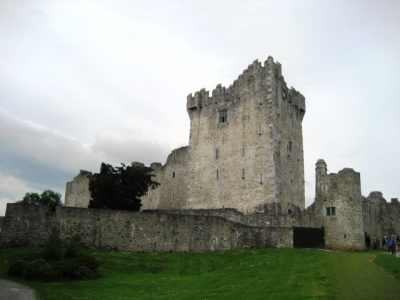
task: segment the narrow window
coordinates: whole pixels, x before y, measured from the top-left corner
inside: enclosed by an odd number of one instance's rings
[[[348,238],[347,237],[345,233],[344,235],[344,239]]]
[[[331,207],[331,212],[332,216],[336,216],[336,211],[335,207]]]
[[[261,126],[258,126],[257,132],[260,136],[262,133],[262,131]]]
[[[260,184],[262,184],[264,180],[264,178],[263,174],[260,174],[259,176],[259,180]]]
[[[216,179],[219,180],[219,170],[216,170]]]
[[[175,172],[172,172],[172,177],[175,178]]]
[[[289,177],[292,182],[293,180],[293,173],[291,170],[289,173]]]
[[[291,209],[288,209],[288,214],[292,214],[292,213]]]
[[[215,158],[218,159],[219,157],[219,153],[220,155],[219,151],[220,152],[218,147],[215,151]]]
[[[176,194],[172,193],[172,200],[175,200],[175,195]]]
[[[241,148],[241,155],[244,156],[245,156],[245,147]]]
[[[330,207],[327,207],[326,210],[326,214],[327,216],[331,216],[331,212]]]
[[[243,167],[242,172],[242,179],[245,179],[245,170]]]
[[[176,156],[174,154],[173,156],[173,161],[177,160],[176,159]]]
[[[288,144],[287,145],[287,154],[289,155],[292,151],[292,141],[289,140]]]
[[[219,123],[227,123],[228,119],[228,111],[226,110],[222,110],[220,111],[219,112]]]

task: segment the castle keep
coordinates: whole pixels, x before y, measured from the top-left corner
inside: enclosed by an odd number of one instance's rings
[[[361,181],[360,174],[349,168],[329,174],[326,162],[321,159],[315,164],[316,187],[315,202],[305,210],[304,170],[302,124],[305,113],[305,98],[293,88],[289,89],[282,75],[281,65],[270,57],[263,64],[255,60],[228,88],[219,85],[210,93],[204,89],[188,95],[186,107],[190,120],[189,145],[172,151],[165,164],[155,163],[151,164],[157,182],[161,184],[156,190],[151,190],[142,200],[142,212],[128,212],[86,209],[90,200],[89,181],[93,173],[81,170],[74,180],[67,183],[65,205],[51,212],[42,207],[33,207],[9,204],[2,228],[0,246],[21,245],[39,245],[45,242],[47,235],[39,232],[58,225],[66,238],[77,231],[84,233],[83,242],[90,247],[132,251],[160,252],[207,251],[246,247],[324,247],[328,249],[357,251],[365,249],[365,236],[374,234],[379,237],[400,232],[400,204],[396,198],[387,203],[380,192],[373,192],[367,197],[361,196]]]

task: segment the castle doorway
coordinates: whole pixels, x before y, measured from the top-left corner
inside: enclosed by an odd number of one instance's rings
[[[317,228],[297,227],[293,227],[293,247],[296,248],[312,248],[323,249],[325,248],[324,235],[324,228]]]

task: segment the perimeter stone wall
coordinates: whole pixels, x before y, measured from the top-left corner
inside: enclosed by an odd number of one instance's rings
[[[248,247],[264,248],[275,247],[292,247],[293,235],[291,227],[277,227],[271,228],[250,226],[230,221],[220,217],[206,216],[170,214],[155,211],[141,212],[118,211],[108,210],[65,207],[57,207],[54,212],[45,206],[8,204],[0,239],[0,247],[19,246],[41,246],[46,242],[52,227],[59,227],[65,245],[76,231],[83,234],[83,244],[88,247],[99,249],[110,249],[129,252],[193,252],[223,250]]]

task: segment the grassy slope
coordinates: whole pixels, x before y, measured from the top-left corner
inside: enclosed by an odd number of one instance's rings
[[[36,289],[40,299],[157,299],[309,299],[400,299],[400,260],[387,254],[375,252],[355,253],[341,253],[295,249],[244,249],[207,253],[165,254],[131,253],[122,253],[106,251],[90,251],[101,263],[102,278],[97,280],[77,282],[47,283],[19,281]],[[0,277],[6,278],[6,271],[11,261],[30,251],[38,251],[38,249],[17,248],[19,249],[0,249]]]

